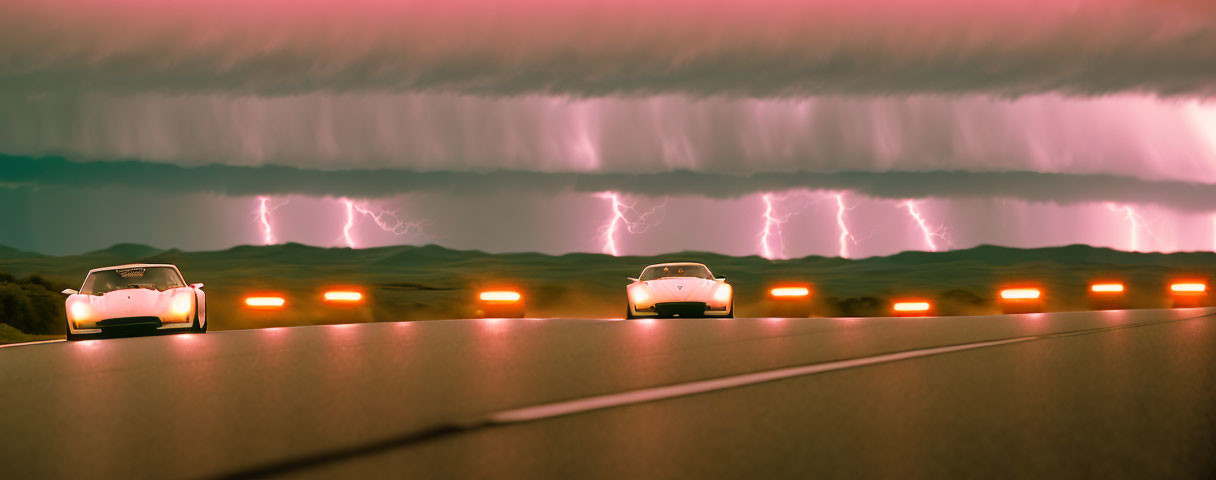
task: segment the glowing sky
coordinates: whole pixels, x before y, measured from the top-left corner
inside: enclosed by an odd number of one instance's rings
[[[491,251],[598,252],[612,249],[623,255],[695,249],[734,254],[866,256],[992,243],[1026,247],[1080,243],[1148,251],[1216,249],[1216,2],[1199,0],[719,0],[447,1],[12,0],[0,3],[0,203],[0,244],[49,253],[81,252],[124,241],[197,250],[264,242],[271,222],[274,240],[332,246],[436,243]],[[277,208],[263,216],[260,197]],[[616,209],[605,192],[619,192]]]

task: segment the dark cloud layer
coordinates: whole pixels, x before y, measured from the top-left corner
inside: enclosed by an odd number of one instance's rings
[[[499,98],[436,94],[319,94],[273,97],[68,95],[31,99],[0,95],[0,154],[32,157],[53,156],[93,160],[133,159],[196,166],[214,163],[232,165],[281,165],[309,169],[393,169],[419,171],[475,171],[500,170],[642,174],[684,170],[737,176],[760,172],[909,171],[1021,171],[1068,174],[1104,174],[1145,179],[1216,182],[1216,105],[1198,101],[1164,101],[1139,95],[1087,98],[1047,95],[1004,100],[979,96],[825,97],[794,99],[695,98],[677,95],[636,98],[603,97],[590,99],[538,96]]]
[[[831,93],[979,92],[1006,95],[1047,92],[1090,95],[1124,91],[1210,95],[1216,88],[1216,10],[1208,0],[867,0],[835,1],[675,0],[485,1],[289,1],[183,0],[171,2],[64,0],[12,0],[0,5],[0,90],[30,92],[190,92],[281,95],[317,91],[449,91],[502,95],[533,93],[587,95],[674,93],[779,96]]]
[[[732,198],[752,193],[798,189],[850,191],[878,198],[1009,198],[1060,204],[1103,202],[1162,205],[1181,211],[1200,212],[1216,210],[1216,185],[1170,181],[1149,181],[1109,175],[1079,175],[1018,172],[905,171],[812,173],[808,172],[761,173],[746,175],[715,174],[684,171],[645,174],[581,173],[550,173],[523,171],[462,172],[386,170],[311,170],[279,166],[248,167],[217,165],[190,167],[132,161],[78,163],[59,158],[37,158],[0,156],[0,185],[117,186],[181,193],[201,192],[235,196],[296,194],[363,198],[384,197],[410,192],[464,194],[521,191],[561,193],[610,191],[647,196],[686,195],[714,198]]]

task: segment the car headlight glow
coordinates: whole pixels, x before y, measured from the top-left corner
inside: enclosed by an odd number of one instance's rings
[[[629,289],[629,295],[635,307],[648,306],[649,296],[643,287],[639,286],[634,287]]]
[[[731,300],[732,292],[732,288],[728,283],[719,285],[714,294],[713,299],[718,303],[726,303]]]
[[[190,295],[180,294],[174,297],[170,306],[169,312],[171,316],[182,317],[190,313],[192,303]]]
[[[69,308],[69,311],[72,321],[78,324],[81,322],[90,320],[93,315],[93,310],[88,304],[82,301],[78,301],[71,304]]]

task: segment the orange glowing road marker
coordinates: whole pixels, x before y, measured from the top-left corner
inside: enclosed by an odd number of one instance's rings
[[[1005,300],[1030,300],[1039,299],[1041,296],[1041,291],[1036,288],[1013,288],[1009,289],[1005,289],[1000,292],[1000,297]]]
[[[519,291],[512,289],[504,289],[500,290],[485,290],[478,293],[477,299],[477,315],[483,318],[523,318],[525,314],[525,304],[523,295]]]
[[[480,293],[478,298],[482,301],[489,302],[498,302],[511,303],[520,301],[522,299],[522,295],[515,291],[484,291]]]
[[[775,298],[796,298],[809,296],[809,288],[805,287],[778,287],[770,290],[770,295]]]
[[[361,302],[363,299],[363,294],[357,291],[339,290],[324,291],[323,297],[326,302],[351,303]]]
[[[256,309],[280,309],[284,307],[286,303],[285,298],[274,296],[259,296],[255,297],[249,297],[245,298],[245,306]]]
[[[929,311],[932,306],[930,302],[918,300],[912,300],[908,301],[902,301],[894,303],[893,310],[898,313],[924,313]]]
[[[1124,285],[1120,283],[1097,283],[1090,285],[1090,291],[1093,293],[1123,293],[1125,289]]]
[[[1186,283],[1175,283],[1170,285],[1170,290],[1175,293],[1182,294],[1198,294],[1205,293],[1207,287],[1205,283],[1200,283],[1188,282]]]

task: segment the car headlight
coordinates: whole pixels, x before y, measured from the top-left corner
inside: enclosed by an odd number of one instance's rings
[[[629,295],[635,307],[649,307],[648,302],[650,301],[649,296],[643,287],[637,286],[629,289]]]
[[[720,304],[724,304],[730,302],[732,295],[732,287],[728,284],[722,284],[718,286],[718,287],[713,296],[714,301]]]
[[[82,301],[78,301],[71,304],[68,311],[72,321],[78,325],[82,322],[85,322],[91,320],[94,314],[93,309],[86,303]]]
[[[185,294],[179,294],[173,298],[169,311],[170,315],[177,317],[183,317],[189,314],[192,306],[192,302],[191,295]]]

